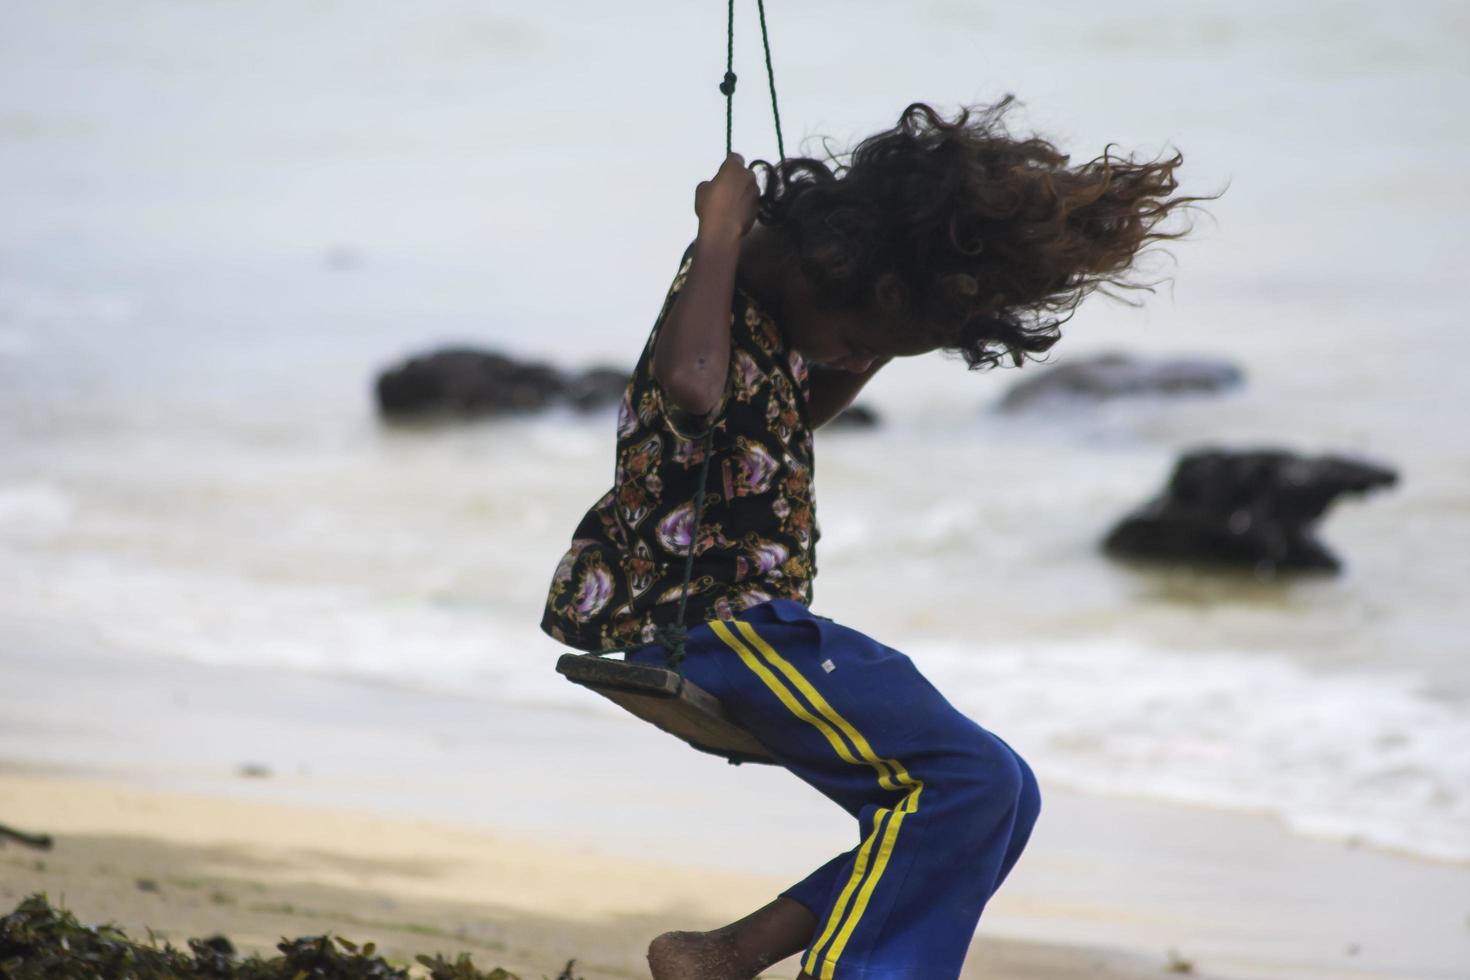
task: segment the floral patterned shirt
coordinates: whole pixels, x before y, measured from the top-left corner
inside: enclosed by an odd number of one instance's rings
[[[810,604],[818,537],[813,494],[813,436],[807,420],[808,372],[800,353],[787,348],[781,329],[747,292],[737,286],[732,300],[731,357],[726,390],[712,417],[712,451],[701,527],[693,528],[693,501],[698,489],[703,419],[691,419],[666,399],[652,372],[653,351],[659,330],[688,275],[692,259],[686,254],[622,399],[618,419],[614,484],[576,527],[571,545],[554,572],[541,627],[556,640],[589,651],[653,642],[654,629],[676,622],[688,551],[693,537],[695,558],[685,621],[691,627],[709,619],[724,618],[777,597]]]

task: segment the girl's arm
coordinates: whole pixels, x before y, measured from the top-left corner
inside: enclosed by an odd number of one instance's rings
[[[864,386],[891,358],[879,358],[865,371],[858,373],[814,366],[810,370],[810,392],[807,405],[808,425],[814,430],[830,421],[851,405],[857,394]]]
[[[695,208],[700,221],[688,276],[658,333],[652,367],[655,379],[679,410],[705,418],[718,407],[726,385],[730,355],[730,315],[741,242],[755,221],[758,192],[756,181],[739,154],[729,154],[714,178],[697,186]]]

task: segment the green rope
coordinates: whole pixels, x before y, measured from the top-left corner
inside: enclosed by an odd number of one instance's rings
[[[700,529],[702,525],[710,464],[713,454],[713,427],[702,435],[700,442],[702,457],[691,525],[689,547],[686,557],[677,618],[675,623],[653,630],[653,641],[664,647],[669,667],[678,673],[681,689],[684,681],[683,662],[685,658],[687,635],[686,614]],[[719,87],[726,100],[725,142],[727,157],[733,148],[733,99],[737,78],[733,70],[734,26],[734,0],[727,0],[727,62],[726,71]],[[763,46],[780,161],[785,159],[784,146],[763,0],[757,0]],[[590,656],[604,656],[615,653],[630,653],[649,644],[639,643],[592,652]]]
[[[733,70],[734,12],[734,0],[727,0],[727,67],[719,88],[726,98],[726,154],[733,151],[733,97],[736,87],[737,77]],[[779,160],[785,160],[784,146],[769,38],[765,13],[764,0],[757,0],[758,13],[777,142]]]
[[[765,17],[764,0],[757,0],[762,38],[772,106],[774,123],[778,147],[778,165],[785,160],[784,143],[781,127],[770,47]]]
[[[726,97],[726,120],[725,143],[727,157],[732,151],[733,101],[737,78],[733,70],[734,14],[734,0],[728,0],[727,11],[727,67],[719,89]]]

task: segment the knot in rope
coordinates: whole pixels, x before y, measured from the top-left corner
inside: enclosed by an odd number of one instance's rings
[[[724,76],[719,86],[720,93],[728,97],[734,94],[736,87],[737,78],[736,74],[731,71],[727,71]]]
[[[687,627],[681,623],[676,623],[654,629],[652,639],[664,649],[669,668],[679,673],[681,681],[683,676],[682,664],[686,656]]]

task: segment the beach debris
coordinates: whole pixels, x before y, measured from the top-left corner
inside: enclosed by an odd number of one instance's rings
[[[1238,387],[1245,376],[1239,367],[1227,361],[1201,357],[1180,357],[1148,360],[1113,352],[1056,365],[1012,385],[996,405],[999,411],[1016,411],[1046,404],[1087,403],[1116,398],[1137,396],[1217,394]]]
[[[1193,960],[1185,958],[1176,950],[1172,948],[1166,951],[1166,972],[1192,975],[1195,971],[1195,964]]]
[[[260,779],[269,778],[273,775],[269,767],[260,763],[248,762],[240,765],[237,770],[237,775],[243,778],[253,778]]]
[[[567,961],[566,965],[555,980],[583,980],[579,977],[574,974],[575,958]]]
[[[153,893],[161,893],[160,887],[156,881],[146,878],[140,878],[135,880],[135,886],[139,891]]]
[[[1338,456],[1305,457],[1283,450],[1232,451],[1210,448],[1191,451],[1180,457],[1163,493],[1117,523],[1104,539],[1103,549],[1113,557],[1242,567],[1253,570],[1259,578],[1270,578],[1282,572],[1338,572],[1342,562],[1315,537],[1317,524],[1340,495],[1359,495],[1396,484],[1398,473],[1384,465]]]
[[[628,373],[604,366],[580,372],[564,372],[546,363],[517,360],[499,353],[468,348],[446,348],[410,358],[379,373],[374,387],[379,414],[387,420],[420,420],[436,418],[465,418],[533,412],[564,404],[581,411],[591,411],[619,402],[628,384]]]
[[[72,912],[52,906],[43,894],[28,896],[10,913],[0,918],[0,976],[8,980],[94,980],[101,977],[127,977],[131,980],[311,980],[409,980],[410,973],[377,956],[374,943],[359,945],[341,937],[323,935],[280,941],[277,956],[238,958],[232,943],[222,935],[189,940],[184,951],[149,933],[149,942],[132,941],[122,930],[110,924],[91,926],[80,923]],[[451,961],[439,955],[416,957],[432,980],[519,980],[515,975],[497,967],[487,972],[476,968],[467,953]],[[560,980],[571,980],[571,961]]]
[[[50,850],[53,846],[53,839],[50,835],[24,832],[0,823],[0,846],[3,846],[6,840],[11,840],[24,846],[40,850]]]

